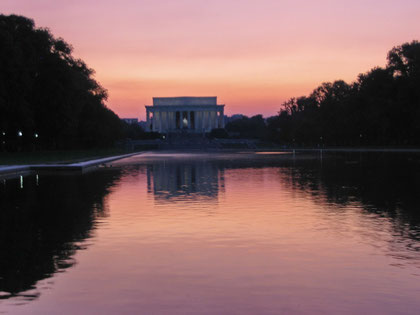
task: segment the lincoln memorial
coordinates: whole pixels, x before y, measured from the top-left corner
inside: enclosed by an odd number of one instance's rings
[[[147,131],[152,131],[162,133],[185,131],[193,133],[196,132],[209,132],[215,128],[224,128],[224,105],[217,105],[217,97],[155,97],[153,100],[153,105],[146,105]]]

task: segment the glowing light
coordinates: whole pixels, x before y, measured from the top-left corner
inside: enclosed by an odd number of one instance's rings
[[[23,136],[23,133],[21,131],[17,131],[19,132],[17,133],[19,137]]]

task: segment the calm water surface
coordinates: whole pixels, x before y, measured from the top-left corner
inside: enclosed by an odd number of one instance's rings
[[[36,175],[0,181],[0,313],[13,314],[344,314],[420,314],[420,203],[419,158],[410,156],[388,156],[381,154],[327,157],[272,154],[155,154],[149,153],[122,160],[100,170],[81,175]]]

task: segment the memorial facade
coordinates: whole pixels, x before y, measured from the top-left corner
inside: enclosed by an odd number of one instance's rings
[[[179,132],[183,131],[192,133],[209,132],[213,129],[218,128],[224,128],[224,105],[217,104],[217,97],[155,97],[153,100],[153,105],[146,105],[146,119],[147,117],[146,127],[147,131],[152,131],[162,133]]]

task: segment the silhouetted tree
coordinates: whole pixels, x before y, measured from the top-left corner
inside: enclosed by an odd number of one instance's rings
[[[20,16],[13,15],[7,16],[0,14],[0,132],[5,134],[9,144],[20,140],[23,145],[37,141],[45,147],[50,148],[61,148],[103,146],[112,144],[115,140],[122,136],[122,124],[117,116],[103,104],[107,97],[107,92],[93,77],[94,71],[87,66],[83,61],[72,56],[72,47],[60,38],[55,38],[47,29],[35,27],[33,20]],[[22,135],[18,140],[17,135],[20,130]]]
[[[145,131],[143,129],[139,124],[135,123],[131,124],[129,123],[123,122],[124,126],[124,137],[137,140],[138,139],[145,139],[146,137]]]
[[[261,115],[257,115],[250,118],[243,116],[241,119],[237,119],[228,123],[225,128],[228,132],[237,134],[240,138],[263,138],[267,136],[267,132],[265,123],[264,119]]]
[[[307,97],[292,98],[283,103],[278,116],[267,119],[271,139],[281,143],[292,144],[317,145],[420,145],[420,87],[420,44],[417,40],[393,48],[388,54],[388,62],[385,68],[376,67],[364,74],[360,74],[354,83],[349,84],[341,80],[330,83],[324,83],[318,87]]]

